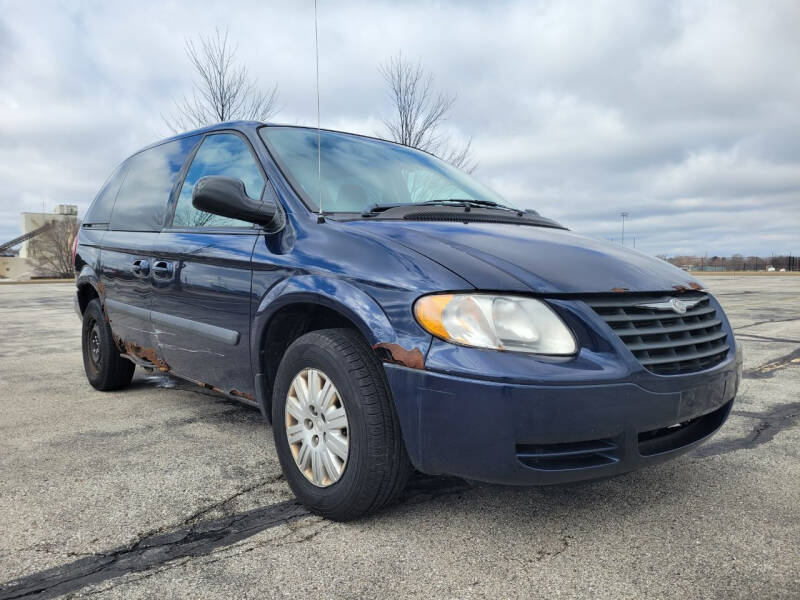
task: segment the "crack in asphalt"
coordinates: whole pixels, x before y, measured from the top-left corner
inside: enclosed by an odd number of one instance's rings
[[[286,501],[209,521],[203,521],[171,530],[146,536],[131,545],[120,547],[27,576],[3,585],[0,589],[0,599],[7,600],[22,598],[51,598],[120,576],[146,570],[180,558],[206,555],[218,547],[231,545],[267,529],[281,525],[308,514],[307,510],[293,500]]]
[[[307,516],[288,523],[290,531],[283,535],[258,542],[242,542],[247,545],[234,545],[221,548],[208,554],[206,560],[201,557],[186,557],[168,562],[162,565],[157,565],[143,572],[139,576],[120,578],[106,586],[83,592],[83,596],[91,596],[104,593],[119,587],[132,585],[170,570],[184,566],[193,560],[197,558],[196,568],[202,568],[223,561],[243,556],[258,549],[269,546],[276,549],[289,545],[297,544],[309,541],[327,529],[335,525],[333,521],[327,521],[320,517],[315,522],[314,517]],[[302,532],[304,536],[297,539],[289,539]],[[295,523],[300,523],[297,527],[293,528]]]
[[[721,455],[738,450],[753,449],[769,442],[780,432],[797,424],[800,420],[800,401],[787,404],[783,404],[762,412],[755,412],[739,410],[730,411],[733,415],[756,419],[759,423],[744,437],[714,441],[702,446],[691,452],[691,456],[702,458]]]
[[[800,340],[796,339],[781,338],[775,337],[762,336],[753,334],[743,333],[736,336],[737,340],[743,338],[753,341],[768,341],[782,343],[796,343],[800,344]]]
[[[800,320],[796,317],[791,318],[783,319],[772,319],[760,321],[736,327],[733,327],[734,332],[747,328],[767,324],[788,322]]]
[[[570,545],[569,540],[574,539],[572,535],[562,535],[559,539],[561,546],[558,550],[550,551],[543,549],[537,549],[535,552],[535,562],[542,562],[546,558],[552,558],[560,555],[568,549]]]
[[[765,364],[749,369],[744,370],[743,375],[744,379],[760,379],[773,377],[778,370],[795,365],[800,366],[800,347],[791,352]]]
[[[0,600],[52,598],[128,574],[152,570],[179,559],[200,557],[210,555],[217,549],[227,547],[266,530],[309,516],[310,512],[293,499],[209,520],[202,520],[203,516],[258,488],[278,481],[279,476],[250,486],[189,516],[176,527],[142,535],[133,543],[102,552],[62,565],[34,573],[0,585]],[[446,477],[430,477],[419,475],[412,480],[401,502],[411,504],[470,489],[471,485],[459,479]],[[313,538],[328,524],[298,542]]]
[[[690,452],[690,456],[701,458],[726,454],[737,450],[752,449],[769,442],[781,431],[794,426],[800,421],[800,401],[786,404],[780,404],[762,412],[758,412],[735,409],[731,411],[732,415],[754,419],[759,422],[744,436],[735,438],[712,441]],[[776,372],[787,367],[796,365],[800,367],[800,347],[774,360],[743,371],[743,379],[760,379],[774,377]]]

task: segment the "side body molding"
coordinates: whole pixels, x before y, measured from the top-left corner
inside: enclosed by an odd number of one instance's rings
[[[204,323],[133,306],[111,299],[106,299],[105,304],[117,311],[137,318],[144,321],[149,321],[156,325],[176,329],[201,336],[231,346],[235,346],[239,343],[240,335],[238,331],[227,329]]]

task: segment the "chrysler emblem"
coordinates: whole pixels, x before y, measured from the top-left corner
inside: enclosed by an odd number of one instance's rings
[[[680,314],[685,314],[687,311],[687,304],[684,302],[676,298],[671,298],[669,302],[670,302],[671,307],[674,312]]]
[[[701,299],[685,301],[674,297],[667,300],[658,302],[646,303],[636,305],[637,308],[643,308],[655,310],[671,310],[677,314],[684,314],[702,301]]]

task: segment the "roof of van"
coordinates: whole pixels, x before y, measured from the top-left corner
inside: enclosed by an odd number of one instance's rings
[[[212,125],[180,133],[170,137],[159,140],[144,147],[131,154],[128,158],[143,151],[163,144],[172,141],[213,131],[229,129],[239,130],[252,129],[265,126],[274,127],[291,127],[301,129],[318,129],[314,126],[278,123],[249,120],[238,120],[217,123]],[[320,128],[321,131],[346,134],[393,144],[404,146],[402,143],[373,136],[339,130],[324,128]],[[428,154],[432,154],[431,152],[417,148],[419,150]]]
[[[138,150],[135,154],[153,147],[172,141],[221,129],[244,129],[257,127],[267,125],[267,123],[256,121],[239,120],[237,121],[229,121],[218,123],[208,126],[180,133],[160,140],[150,144]]]

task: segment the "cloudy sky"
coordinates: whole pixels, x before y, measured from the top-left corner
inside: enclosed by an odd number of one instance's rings
[[[581,233],[620,240],[620,211],[630,211],[625,240],[652,254],[800,253],[800,5],[797,1],[651,2],[350,2],[319,0],[322,125],[375,135],[391,108],[377,65],[398,52],[423,64],[443,90],[458,96],[447,126],[454,141],[472,138],[478,177],[518,205],[534,208]],[[61,2],[0,0],[0,242],[21,232],[19,213],[74,202],[82,214],[111,169],[133,151],[170,133],[161,118],[191,86],[192,76],[183,48],[185,38],[227,27],[231,38],[239,42],[239,58],[264,87],[278,83],[282,110],[274,120],[289,123],[315,123],[313,1],[283,2]]]

